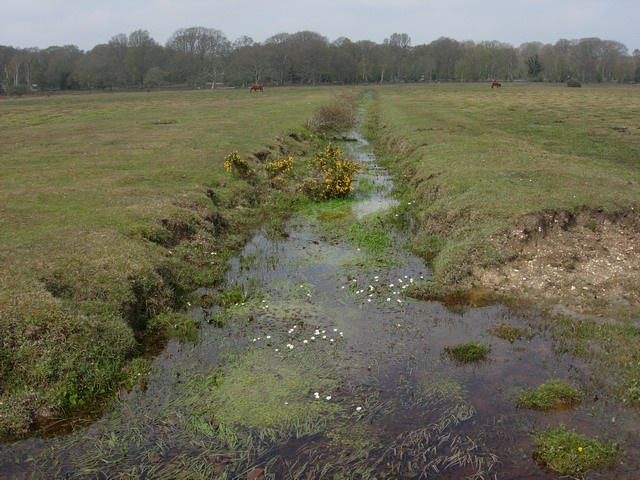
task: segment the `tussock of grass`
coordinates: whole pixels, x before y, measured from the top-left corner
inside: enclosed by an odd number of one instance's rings
[[[486,359],[491,349],[487,345],[475,343],[464,343],[445,347],[444,352],[453,359],[461,363],[472,363],[481,361]]]
[[[156,316],[149,322],[148,328],[151,332],[155,330],[169,337],[177,339],[182,342],[193,342],[197,341],[199,324],[191,317],[181,312],[168,311]]]
[[[548,381],[534,389],[525,389],[520,395],[517,401],[519,407],[528,408],[544,411],[548,411],[569,408],[581,402],[582,396],[581,392],[564,381],[558,379],[554,379]]]
[[[569,431],[563,426],[551,428],[536,433],[536,449],[533,456],[540,465],[561,476],[577,476],[592,470],[613,467],[622,453],[619,447],[615,444],[606,444],[594,439],[590,439],[573,431]]]
[[[495,325],[490,328],[490,332],[497,337],[502,339],[507,340],[512,343],[523,338],[526,332],[523,328],[518,327],[508,324],[501,323]]]

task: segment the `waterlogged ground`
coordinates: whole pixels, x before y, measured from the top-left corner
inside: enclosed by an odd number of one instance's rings
[[[202,323],[197,344],[171,342],[138,387],[120,395],[115,409],[91,425],[70,434],[50,439],[37,438],[0,446],[0,478],[237,478],[241,479],[472,478],[536,479],[555,478],[533,462],[534,430],[561,423],[588,436],[619,441],[627,453],[615,471],[593,472],[592,478],[638,478],[638,418],[610,402],[595,390],[588,366],[553,351],[554,339],[536,327],[536,315],[496,305],[454,312],[439,303],[414,300],[403,294],[412,283],[428,278],[428,270],[421,261],[404,250],[402,234],[386,237],[391,243],[383,258],[344,240],[345,236],[328,227],[332,221],[349,217],[357,224],[375,216],[388,220],[402,214],[404,208],[389,198],[390,181],[377,167],[363,139],[351,144],[351,156],[367,165],[360,182],[369,187],[357,200],[296,217],[290,224],[286,235],[273,238],[260,231],[234,262],[228,276],[228,289],[239,296],[237,304],[226,310],[194,308],[193,313]],[[584,401],[575,409],[549,414],[516,408],[516,399],[522,388],[535,387],[552,378],[563,378],[584,392]],[[444,346],[470,341],[484,343],[492,347],[487,361],[469,365],[456,363],[443,353]],[[523,336],[512,342],[497,337],[492,330],[503,323],[521,328]]]

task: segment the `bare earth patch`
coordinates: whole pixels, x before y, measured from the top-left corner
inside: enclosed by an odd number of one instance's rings
[[[640,215],[634,210],[613,214],[594,209],[583,209],[574,214],[566,212],[551,212],[523,217],[508,233],[498,240],[507,262],[502,265],[488,268],[475,268],[473,274],[476,282],[499,293],[558,303],[580,313],[592,313],[595,306],[617,305],[632,305],[640,303]]]

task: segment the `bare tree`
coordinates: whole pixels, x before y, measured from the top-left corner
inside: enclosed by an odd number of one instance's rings
[[[183,70],[187,81],[202,86],[207,80],[211,81],[211,89],[215,88],[216,84],[224,75],[224,63],[231,49],[231,45],[224,34],[219,30],[201,27],[193,27],[185,29],[179,29],[171,36],[167,43],[167,47],[173,54],[179,68]]]

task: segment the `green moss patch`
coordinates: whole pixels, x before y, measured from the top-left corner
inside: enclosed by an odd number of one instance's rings
[[[316,423],[335,416],[340,412],[340,406],[326,397],[333,397],[333,393],[338,384],[313,356],[301,356],[284,352],[276,352],[274,348],[266,348],[251,351],[234,363],[201,379],[192,386],[194,395],[191,399],[198,415],[235,428],[290,430],[302,424]]]

